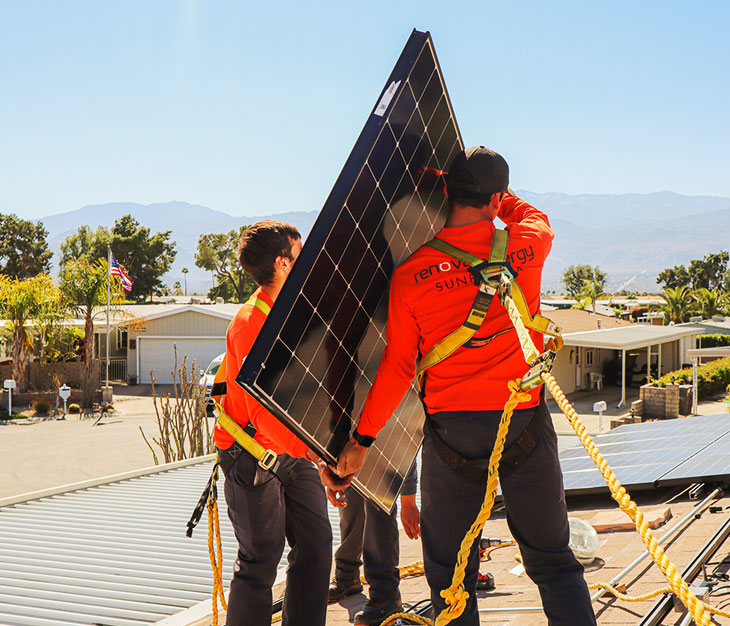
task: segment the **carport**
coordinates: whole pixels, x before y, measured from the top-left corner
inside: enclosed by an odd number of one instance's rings
[[[702,332],[695,328],[689,328],[677,326],[658,326],[639,324],[633,326],[584,332],[570,333],[563,336],[566,346],[590,348],[600,348],[619,351],[621,366],[621,398],[616,408],[620,408],[626,401],[626,354],[628,350],[647,349],[647,374],[649,373],[652,355],[656,355],[658,360],[658,371],[661,372],[662,356],[662,345],[686,338],[693,338]],[[694,348],[694,338],[689,347]],[[656,352],[651,351],[654,347],[658,348]]]
[[[716,347],[693,349],[687,350],[687,356],[692,360],[692,386],[693,390],[692,403],[692,414],[696,416],[697,412],[698,393],[697,372],[698,365],[702,359],[708,358],[713,360],[725,357],[730,357],[730,346]]]

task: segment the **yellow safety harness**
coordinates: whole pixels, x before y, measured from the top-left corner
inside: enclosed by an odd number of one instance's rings
[[[540,365],[532,376],[528,373],[526,377],[531,383],[535,382],[543,368],[542,363],[548,359],[552,352],[552,359],[561,346],[560,328],[548,319],[540,315],[532,316],[521,288],[515,280],[516,274],[506,258],[509,236],[506,230],[496,228],[488,261],[484,260],[438,238],[431,239],[426,245],[457,259],[468,266],[475,283],[480,286],[466,319],[462,325],[439,342],[424,355],[419,364],[416,376],[418,388],[422,393],[426,370],[447,358],[459,348],[470,342],[481,326],[496,295],[505,292],[511,293],[524,325],[550,337],[544,358],[539,364],[530,365]],[[512,330],[511,326],[479,341],[479,345],[484,345],[496,337]]]

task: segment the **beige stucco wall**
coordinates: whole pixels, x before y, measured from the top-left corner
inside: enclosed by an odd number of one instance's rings
[[[571,350],[575,350],[575,348],[568,346],[564,346],[558,353],[554,364],[552,372],[558,383],[564,393],[572,393],[575,389],[575,361],[574,354],[572,360],[570,357]]]

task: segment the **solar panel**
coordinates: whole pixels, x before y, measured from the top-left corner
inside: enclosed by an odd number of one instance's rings
[[[322,457],[333,463],[354,429],[384,350],[389,280],[395,267],[435,234],[445,221],[446,205],[441,174],[463,146],[429,33],[413,31],[304,245],[298,259],[236,380]],[[370,450],[354,484],[358,490],[389,512],[422,440],[423,409],[413,386]]]
[[[726,415],[709,416],[626,425],[594,438],[595,443],[623,485],[628,488],[645,489],[677,484],[730,479],[730,421]],[[565,450],[559,454],[566,493],[576,494],[607,490],[606,483],[582,446]]]

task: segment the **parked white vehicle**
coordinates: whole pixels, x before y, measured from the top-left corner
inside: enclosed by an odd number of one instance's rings
[[[215,376],[222,363],[225,353],[222,353],[212,360],[200,378],[199,383],[201,386],[205,386],[205,394],[207,401],[206,406],[209,414],[212,414],[214,406],[213,402],[210,396],[212,387],[214,382]]]

